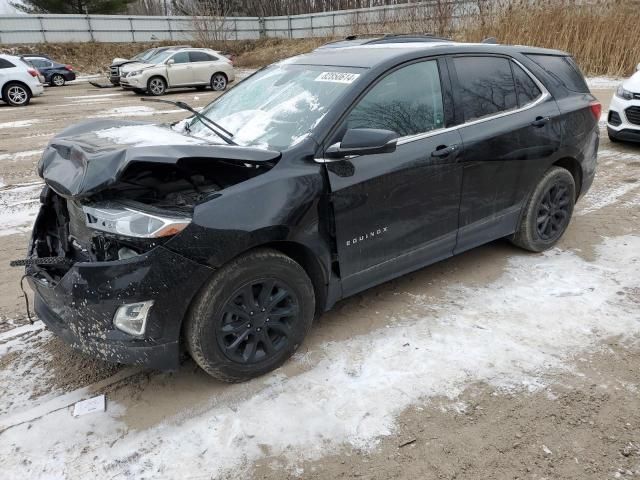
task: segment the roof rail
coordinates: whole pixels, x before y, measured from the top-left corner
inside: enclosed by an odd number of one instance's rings
[[[488,37],[484,39],[483,39],[481,43],[484,44],[497,44],[499,43],[497,39],[494,37]]]

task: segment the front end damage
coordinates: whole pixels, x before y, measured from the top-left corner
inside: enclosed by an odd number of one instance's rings
[[[213,200],[226,188],[265,173],[278,161],[279,153],[261,150],[201,144],[131,146],[114,143],[96,133],[96,126],[85,124],[62,133],[49,144],[39,165],[39,172],[46,184],[41,195],[41,208],[36,220],[26,260],[26,274],[35,293],[35,311],[48,327],[74,347],[104,360],[163,368],[174,368],[178,365],[180,327],[193,297],[211,274],[212,268],[185,257],[165,246],[168,239],[180,234],[189,225],[196,205]],[[109,128],[140,127],[138,123],[120,122],[115,126],[99,122],[97,133]]]

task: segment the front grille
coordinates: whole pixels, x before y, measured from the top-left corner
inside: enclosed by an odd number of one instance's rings
[[[613,111],[609,111],[608,118],[608,123],[614,126],[619,126],[622,122],[618,112]]]
[[[640,106],[634,106],[630,107],[625,110],[625,114],[629,122],[636,125],[640,125]]]
[[[111,67],[110,71],[111,73],[111,77],[119,77],[120,75],[119,67],[113,66],[115,67]]]

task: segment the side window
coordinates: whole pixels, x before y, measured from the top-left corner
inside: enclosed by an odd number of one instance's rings
[[[0,69],[13,68],[16,66],[7,60],[0,58]]]
[[[473,56],[475,57],[457,57],[453,59],[460,88],[457,99],[463,109],[465,122],[517,108],[516,91],[509,60],[505,58]]]
[[[571,57],[564,56],[548,55],[528,54],[527,56],[567,88],[572,91],[582,93],[589,93],[589,89],[581,72]]]
[[[189,52],[178,52],[172,57],[174,61],[175,64],[189,63],[190,59],[189,58]]]
[[[513,62],[511,63],[516,87],[518,105],[521,107],[534,101],[543,94],[534,81],[520,66]]]
[[[204,52],[197,51],[193,51],[189,53],[191,61],[192,62],[206,62],[215,61],[216,59],[212,56]]]
[[[371,89],[352,111],[347,119],[347,128],[374,128],[391,130],[402,136],[408,136],[426,132],[444,127],[443,101],[437,61],[433,60],[413,64],[402,68],[386,76]]]

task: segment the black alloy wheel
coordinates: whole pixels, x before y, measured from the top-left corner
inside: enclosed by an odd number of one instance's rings
[[[533,190],[524,209],[516,231],[510,239],[516,245],[533,252],[540,252],[552,247],[562,236],[570,223],[576,199],[576,186],[574,177],[567,169],[557,166],[552,166],[543,176]]]
[[[229,359],[240,364],[250,364],[267,360],[286,348],[290,340],[290,334],[299,313],[299,307],[296,299],[289,286],[285,282],[270,278],[249,283],[236,291],[222,309],[216,336],[219,345]]]
[[[197,364],[210,375],[218,379],[229,382],[244,381],[267,373],[279,367],[297,350],[311,327],[316,311],[314,286],[309,277],[300,264],[281,252],[267,248],[260,248],[246,253],[229,262],[218,270],[196,296],[185,320],[183,334],[188,351]]]
[[[536,222],[538,235],[542,240],[549,241],[556,240],[565,230],[571,215],[571,206],[570,193],[572,189],[566,182],[559,180],[549,187],[546,193],[539,202],[538,213]]]

